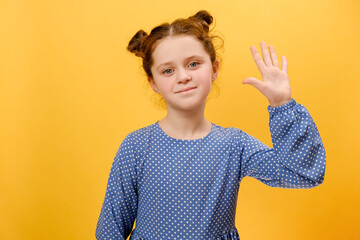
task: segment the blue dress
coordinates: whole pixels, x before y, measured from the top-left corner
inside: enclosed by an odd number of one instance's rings
[[[175,139],[165,134],[157,123],[130,133],[123,141],[114,159],[109,178],[105,198],[97,225],[96,234],[97,239],[105,240],[114,239],[125,239],[131,234],[131,240],[185,239],[190,240],[212,239],[223,240],[240,240],[235,224],[235,216],[239,186],[242,179],[247,176],[253,177],[272,187],[291,188],[311,188],[323,183],[325,168],[325,150],[316,126],[306,109],[292,99],[289,103],[275,108],[269,107],[271,136],[274,148],[270,148],[251,136],[236,128],[225,128],[212,124],[212,129],[208,135],[200,139],[188,140]],[[135,219],[136,219],[136,228],[131,232]]]

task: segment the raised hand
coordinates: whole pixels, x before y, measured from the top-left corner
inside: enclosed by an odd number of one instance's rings
[[[282,68],[280,69],[278,60],[273,46],[269,46],[269,52],[265,42],[260,42],[262,52],[263,60],[253,45],[250,49],[256,64],[261,73],[262,77],[262,81],[252,77],[247,78],[243,80],[243,84],[249,84],[253,86],[259,90],[268,100],[271,107],[276,107],[285,104],[291,100],[291,89],[288,77],[287,68],[287,64],[286,57],[282,55]]]

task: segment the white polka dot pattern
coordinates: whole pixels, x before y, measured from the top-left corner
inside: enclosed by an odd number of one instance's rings
[[[131,240],[183,239],[199,239],[240,240],[234,223],[239,185],[244,177],[251,176],[272,187],[295,188],[311,188],[320,184],[324,181],[325,161],[325,151],[317,129],[307,110],[292,99],[290,103],[274,108],[268,107],[270,115],[270,127],[274,148],[269,148],[258,140],[236,128],[224,128],[213,124],[211,132],[204,138],[193,140],[183,140],[171,138],[163,132],[157,123],[133,132],[125,138],[116,155],[109,177],[106,195],[97,225],[96,236],[100,240],[125,239],[131,234]],[[131,232],[135,219],[136,219],[136,228]]]

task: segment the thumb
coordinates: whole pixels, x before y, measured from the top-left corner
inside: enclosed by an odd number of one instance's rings
[[[253,86],[259,90],[262,88],[263,82],[255,78],[251,77],[244,79],[242,83],[244,84],[248,84]]]

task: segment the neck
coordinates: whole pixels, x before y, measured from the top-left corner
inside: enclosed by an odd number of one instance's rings
[[[196,139],[204,137],[210,132],[212,125],[209,121],[205,119],[204,114],[204,109],[200,110],[188,111],[176,111],[168,109],[168,112],[166,117],[159,121],[160,126],[165,133],[171,137],[179,139]]]

